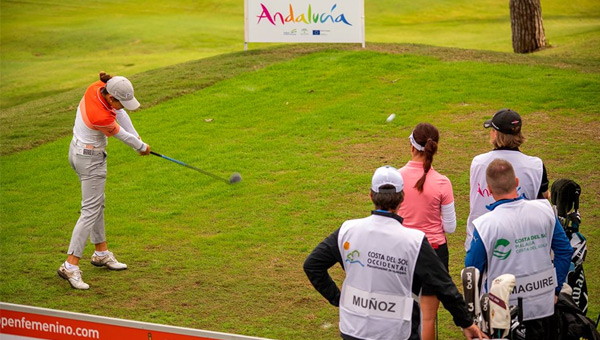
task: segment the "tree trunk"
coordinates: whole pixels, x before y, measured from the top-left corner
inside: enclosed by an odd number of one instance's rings
[[[511,17],[512,39],[513,49],[515,53],[528,53],[536,51],[545,47],[546,42],[542,16],[540,0],[510,0],[509,4]]]

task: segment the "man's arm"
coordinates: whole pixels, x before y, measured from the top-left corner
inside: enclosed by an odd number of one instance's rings
[[[425,237],[419,252],[415,269],[415,281],[423,286],[426,286],[436,293],[437,298],[441,301],[443,305],[452,315],[455,324],[462,328],[468,328],[473,325],[473,320],[468,314],[466,305],[462,296],[454,284],[449,274],[446,270],[443,264]]]
[[[549,179],[548,181],[547,171],[544,165],[542,163],[543,169],[542,178],[539,191],[538,194],[537,199],[548,199],[550,198],[549,187]]]
[[[474,231],[470,249],[467,252],[465,259],[465,267],[469,267],[472,266],[478,269],[482,273],[486,270],[487,264],[487,253],[479,234],[478,233],[477,228],[475,228]]]
[[[556,271],[558,287],[556,289],[556,294],[559,293],[562,286],[566,279],[570,266],[573,250],[562,226],[556,217],[551,247],[554,253],[554,260],[553,260]]]
[[[310,281],[317,291],[333,305],[339,307],[340,291],[336,284],[328,273],[328,269],[338,262],[343,266],[341,256],[337,242],[338,240],[339,228],[330,235],[317,246],[306,259],[304,263],[304,270]]]

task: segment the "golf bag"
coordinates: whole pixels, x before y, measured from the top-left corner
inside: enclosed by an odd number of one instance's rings
[[[586,279],[583,265],[587,252],[587,247],[586,238],[579,231],[581,220],[579,212],[579,197],[581,193],[581,188],[577,183],[572,180],[564,179],[559,179],[552,184],[551,191],[551,201],[555,209],[556,215],[562,225],[574,251],[571,261],[571,266],[567,278],[568,285],[572,287],[573,291],[572,297],[576,305],[580,308],[584,315],[587,313],[588,305],[588,293]]]
[[[594,321],[585,316],[573,300],[571,287],[564,285],[558,297],[558,301],[555,306],[555,312],[553,317],[553,321],[556,326],[556,333],[553,338],[556,340],[578,340],[582,339],[595,340],[600,340],[600,335],[596,329],[596,325]],[[530,340],[527,336],[523,322],[522,315],[522,301],[519,297],[518,306],[511,306],[511,325],[510,340]]]
[[[510,334],[511,322],[511,313],[509,303],[510,295],[516,283],[516,279],[514,275],[510,274],[503,274],[494,279],[488,294],[489,304],[489,330],[488,334],[496,338],[501,339],[507,338]]]
[[[523,300],[519,296],[518,301],[518,305],[515,306],[513,305],[510,306],[511,317],[510,338],[512,340],[526,340],[526,335],[525,326],[523,322]]]
[[[558,330],[558,340],[578,340],[583,339],[596,340],[600,340],[600,335],[596,329],[594,321],[585,316],[585,315],[576,304],[570,294],[563,291],[562,290],[558,297],[558,301],[555,308],[555,316],[557,320]]]
[[[511,274],[504,274],[494,279],[489,293],[480,294],[479,288],[485,283],[485,274],[482,278],[478,269],[474,267],[466,267],[461,272],[461,278],[463,285],[463,292],[468,311],[475,324],[480,328],[483,333],[505,339],[510,333],[512,312],[509,305],[509,296],[515,284],[515,277]]]

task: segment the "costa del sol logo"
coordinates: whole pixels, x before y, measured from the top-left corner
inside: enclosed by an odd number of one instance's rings
[[[360,259],[360,252],[357,250],[352,250],[354,251],[349,252],[345,261],[351,264],[356,263],[360,264],[363,268],[364,266],[365,265],[361,263],[359,257]],[[350,246],[350,242],[345,242],[343,246],[345,250],[349,250]]]
[[[510,245],[509,241],[505,239],[498,239],[496,243],[495,248],[494,246],[493,256],[499,258],[500,260],[504,260],[508,258],[511,253],[512,249],[508,249],[508,251],[505,251],[506,247]]]

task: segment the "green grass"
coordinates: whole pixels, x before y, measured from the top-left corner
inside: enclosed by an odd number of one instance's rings
[[[563,69],[563,60],[552,58],[530,58],[505,54],[401,45],[375,45],[371,51],[328,51],[321,47],[293,47],[227,55],[203,61],[218,68],[201,68],[202,61],[167,69],[174,83],[160,83],[159,70],[138,76],[141,98],[150,101],[151,93],[164,93],[161,102],[132,116],[137,129],[154,150],[223,176],[239,170],[244,180],[232,187],[157,157],[140,157],[117,140],[110,140],[106,219],[109,246],[131,269],[117,273],[100,270],[82,261],[85,280],[93,286],[90,292],[74,291],[54,273],[64,256],[80,205],[79,182],[67,163],[68,136],[25,151],[2,156],[0,166],[0,241],[0,300],[9,302],[166,324],[283,339],[331,339],[337,337],[337,311],[314,291],[302,272],[302,262],[315,245],[347,219],[369,214],[368,186],[373,170],[383,164],[402,166],[409,158],[407,137],[416,123],[429,120],[442,132],[439,154],[433,163],[436,169],[450,178],[454,186],[459,228],[450,238],[451,272],[456,283],[464,256],[462,245],[468,209],[468,169],[472,157],[490,149],[482,122],[500,107],[510,107],[522,113],[527,141],[522,151],[542,157],[553,181],[564,176],[577,180],[583,188],[582,201],[583,232],[589,238],[590,250],[586,264],[591,302],[590,315],[596,317],[600,311],[598,278],[600,255],[595,246],[600,241],[599,174],[595,170],[600,163],[599,112],[596,101],[600,88],[600,75],[575,64]],[[442,310],[440,325],[442,339],[460,339],[447,312]],[[338,267],[332,271],[339,283],[344,273]],[[191,79],[189,71],[204,70],[200,77]],[[398,117],[388,125],[384,121],[393,111]],[[67,99],[80,97],[74,91]]]
[[[66,1],[10,2],[2,1],[1,23],[2,53],[2,93],[1,108],[10,107],[22,102],[62,92],[85,84],[90,75],[105,69],[108,73],[131,74],[240,49],[243,45],[243,9],[234,1],[104,1],[98,2]]]
[[[18,2],[1,0],[0,11],[0,297],[2,301],[152,322],[281,339],[328,339],[337,337],[337,312],[312,289],[300,267],[311,249],[346,219],[365,216],[370,209],[367,187],[373,169],[383,164],[402,165],[410,158],[406,138],[416,122],[429,121],[441,128],[442,142],[433,166],[453,181],[459,221],[458,231],[450,237],[451,273],[457,283],[462,266],[464,230],[468,213],[468,167],[473,156],[490,149],[482,122],[500,107],[511,107],[523,114],[527,139],[523,151],[543,158],[551,181],[567,176],[582,184],[583,233],[588,237],[590,250],[586,265],[592,318],[600,313],[599,252],[600,155],[598,94],[600,90],[600,7],[595,0],[543,0],[544,25],[551,47],[532,55],[512,55],[508,0],[471,1],[465,0],[365,1],[367,50],[351,45],[282,45],[250,44],[250,52],[243,52],[243,8],[238,0],[168,1],[52,1]],[[93,287],[89,292],[73,291],[54,272],[64,258],[73,226],[79,215],[80,191],[77,177],[67,163],[67,152],[76,106],[85,88],[101,70],[130,77],[144,109],[132,115],[136,128],[155,150],[225,177],[238,170],[244,180],[232,187],[157,157],[140,157],[116,140],[110,139],[106,222],[110,247],[131,269],[114,274],[82,262],[84,277]],[[460,339],[447,311],[440,311],[441,339]],[[392,111],[398,116],[390,125],[383,122]],[[337,267],[332,272],[339,283],[344,275]]]
[[[269,65],[307,54],[332,49],[331,45],[312,45],[295,45],[274,47],[266,49],[241,52],[203,59],[145,72],[130,77],[136,85],[136,95],[142,103],[144,108],[149,108],[165,100],[188,94],[211,85],[222,80],[232,78],[244,73],[253,72]],[[0,155],[9,154],[34,147],[72,133],[73,114],[82,94],[82,87],[51,96],[31,101],[2,110],[0,117]],[[582,58],[574,60],[552,57],[537,56],[533,59],[529,56],[493,52],[457,49],[419,45],[369,44],[367,50],[398,54],[413,54],[430,56],[449,61],[482,60],[493,63],[504,63],[520,65],[541,65],[578,70],[584,72],[598,72],[600,65],[593,60]],[[338,50],[362,50],[357,45],[335,45]],[[91,82],[97,80],[97,75],[93,74],[87,80]]]
[[[508,1],[502,0],[475,1],[461,0],[424,0],[398,5],[398,2],[389,0],[366,3],[366,32],[368,41],[403,43],[421,43],[442,46],[512,52],[510,17]],[[600,7],[596,1],[590,0],[580,1],[542,1],[542,11],[546,36],[552,47],[538,54],[549,54],[576,57],[581,54],[597,59],[600,40]],[[593,46],[588,45],[593,41]]]
[[[69,0],[53,1],[17,2],[2,0],[0,4],[0,34],[2,49],[0,68],[0,109],[5,109],[30,101],[84,86],[89,83],[89,78],[100,70],[128,76],[142,72],[223,53],[242,50],[243,44],[243,5],[239,0],[117,1],[111,0],[98,2]],[[365,1],[366,23],[366,38],[368,42],[401,43],[412,43],[507,52],[511,51],[510,19],[507,0],[470,1],[466,0],[419,0],[401,3],[391,0],[369,1]],[[596,0],[543,0],[543,11],[546,34],[553,48],[540,53],[576,59],[582,56],[599,61],[597,52],[600,47],[600,7]],[[264,44],[251,44],[250,48],[261,48]]]

